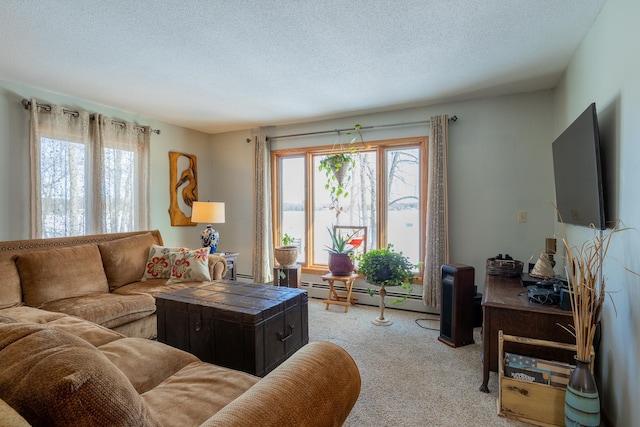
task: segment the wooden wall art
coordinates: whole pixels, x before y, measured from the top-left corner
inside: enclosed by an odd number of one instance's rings
[[[194,226],[198,224],[191,222],[191,209],[193,202],[198,200],[197,176],[197,165],[196,156],[177,152],[169,152],[170,176],[170,207],[168,211],[170,216],[172,226]]]

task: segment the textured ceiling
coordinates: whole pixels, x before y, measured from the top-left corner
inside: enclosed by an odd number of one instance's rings
[[[293,123],[478,97],[554,87],[606,0],[190,0],[101,0],[2,0],[0,7],[0,80],[26,84],[209,133]]]

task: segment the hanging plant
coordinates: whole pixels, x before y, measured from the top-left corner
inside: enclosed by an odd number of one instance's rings
[[[328,209],[335,209],[336,213],[336,218],[342,212],[342,208],[339,202],[341,198],[346,199],[349,194],[347,189],[351,176],[351,172],[355,166],[355,155],[357,155],[357,148],[352,144],[356,141],[356,137],[353,137],[346,146],[342,144],[334,151],[322,159],[318,168],[320,172],[324,172],[327,179],[325,185],[325,189],[329,191],[332,202]],[[362,143],[362,136],[360,132],[361,125],[357,124],[353,127],[359,136]],[[351,137],[351,132],[347,133]]]
[[[320,161],[319,171],[324,172],[327,179],[325,186],[325,189],[329,190],[332,199],[342,196],[346,198],[348,195],[348,191],[346,190],[346,186],[350,179],[350,173],[355,165],[355,160],[352,155],[348,153],[340,152],[341,153],[332,154],[325,157]]]

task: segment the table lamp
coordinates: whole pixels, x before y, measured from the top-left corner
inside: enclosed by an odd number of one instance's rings
[[[219,232],[212,227],[212,223],[225,223],[225,202],[202,202],[194,201],[192,207],[192,212],[191,221],[197,223],[208,223],[207,227],[201,232],[202,247],[210,247],[210,253],[214,253],[216,252],[219,240]]]

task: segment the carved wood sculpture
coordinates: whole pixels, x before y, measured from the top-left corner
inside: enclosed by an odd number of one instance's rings
[[[196,156],[177,152],[169,152],[170,174],[170,207],[168,211],[170,216],[172,226],[194,226],[198,224],[191,221],[191,208],[194,201],[198,201],[197,176],[197,167]],[[183,170],[179,172],[181,158],[188,160],[188,166]],[[181,209],[181,199],[186,207]]]

